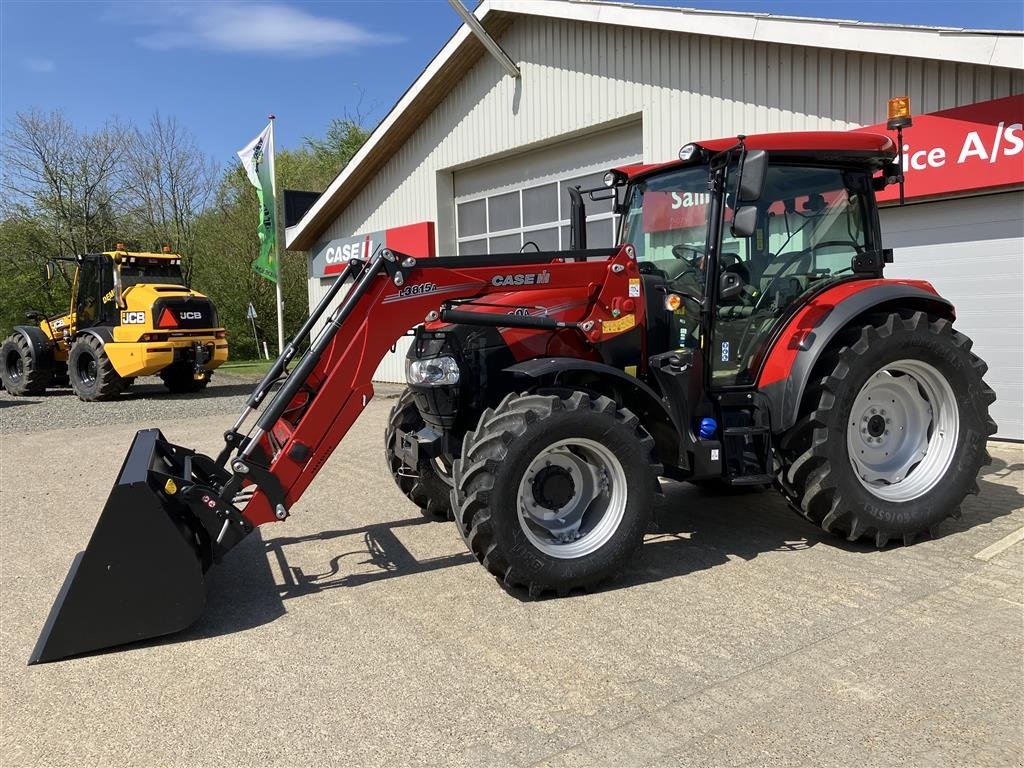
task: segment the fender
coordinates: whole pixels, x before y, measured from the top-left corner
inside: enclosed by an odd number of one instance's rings
[[[29,344],[33,360],[40,369],[46,369],[54,366],[54,343],[39,327],[19,325],[13,328],[14,333],[22,335]]]
[[[87,335],[94,337],[104,344],[113,342],[112,328],[108,326],[97,326],[77,331],[76,338]]]
[[[928,311],[953,320],[954,316],[953,304],[940,296],[928,282],[919,280],[899,280],[872,279],[851,281],[837,285],[817,295],[793,316],[776,337],[761,368],[756,387],[768,398],[773,431],[777,433],[786,431],[795,424],[806,387],[815,365],[834,337],[858,317],[871,310],[887,307]]]
[[[655,440],[660,461],[666,465],[679,464],[680,444],[679,436],[684,433],[679,416],[653,388],[643,382],[619,369],[600,362],[564,357],[545,357],[518,363],[504,369],[506,373],[555,386],[580,387],[613,397],[634,413]]]

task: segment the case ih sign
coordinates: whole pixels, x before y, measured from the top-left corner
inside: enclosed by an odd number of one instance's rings
[[[914,116],[912,127],[904,129],[904,160],[906,199],[942,196],[996,188],[1024,185],[1024,94],[926,114]],[[898,187],[894,185],[877,194],[878,201],[884,203],[898,200]],[[856,130],[877,133],[888,133],[884,123]]]
[[[434,222],[422,222],[418,223],[345,238],[339,238],[319,243],[313,250],[309,268],[310,277],[321,278],[342,272],[351,258],[368,259],[378,248],[385,247],[417,257],[435,256]]]

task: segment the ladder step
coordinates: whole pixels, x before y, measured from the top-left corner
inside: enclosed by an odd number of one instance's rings
[[[762,485],[774,483],[774,476],[766,474],[759,475],[747,475],[731,478],[727,478],[727,484],[734,486],[739,486]]]

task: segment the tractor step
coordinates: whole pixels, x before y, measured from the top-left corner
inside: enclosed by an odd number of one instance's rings
[[[774,478],[770,472],[771,452],[771,432],[767,426],[733,426],[723,429],[723,442],[726,482],[731,485],[760,485],[772,482]]]
[[[768,485],[774,482],[774,476],[767,474],[749,475],[738,477],[729,478],[727,481],[730,486],[745,486]]]

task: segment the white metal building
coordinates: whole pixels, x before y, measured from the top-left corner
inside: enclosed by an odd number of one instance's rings
[[[519,70],[518,78],[508,73],[464,24],[444,46],[372,134],[366,145],[287,235],[290,248],[310,251],[310,303],[317,302],[330,281],[313,264],[332,243],[427,221],[436,254],[508,252],[531,240],[542,248],[567,245],[568,217],[565,186],[629,161],[668,161],[688,141],[746,133],[797,130],[846,130],[884,122],[887,98],[909,94],[915,114],[922,115],[1024,94],[1024,34],[885,25],[572,0],[484,0],[474,14]],[[958,306],[959,326],[976,340],[975,350],[991,364],[988,380],[1000,396],[993,412],[1003,437],[1024,439],[1024,140],[1022,99],[997,102],[1005,110],[994,145],[984,136],[967,161],[999,163],[1001,183],[991,187],[988,172],[968,191],[952,187],[882,212],[888,245],[896,246],[896,262],[886,274],[926,278]],[[610,208],[589,204],[589,244],[611,243],[614,228]],[[404,348],[400,347],[377,372],[382,380],[402,381]]]

